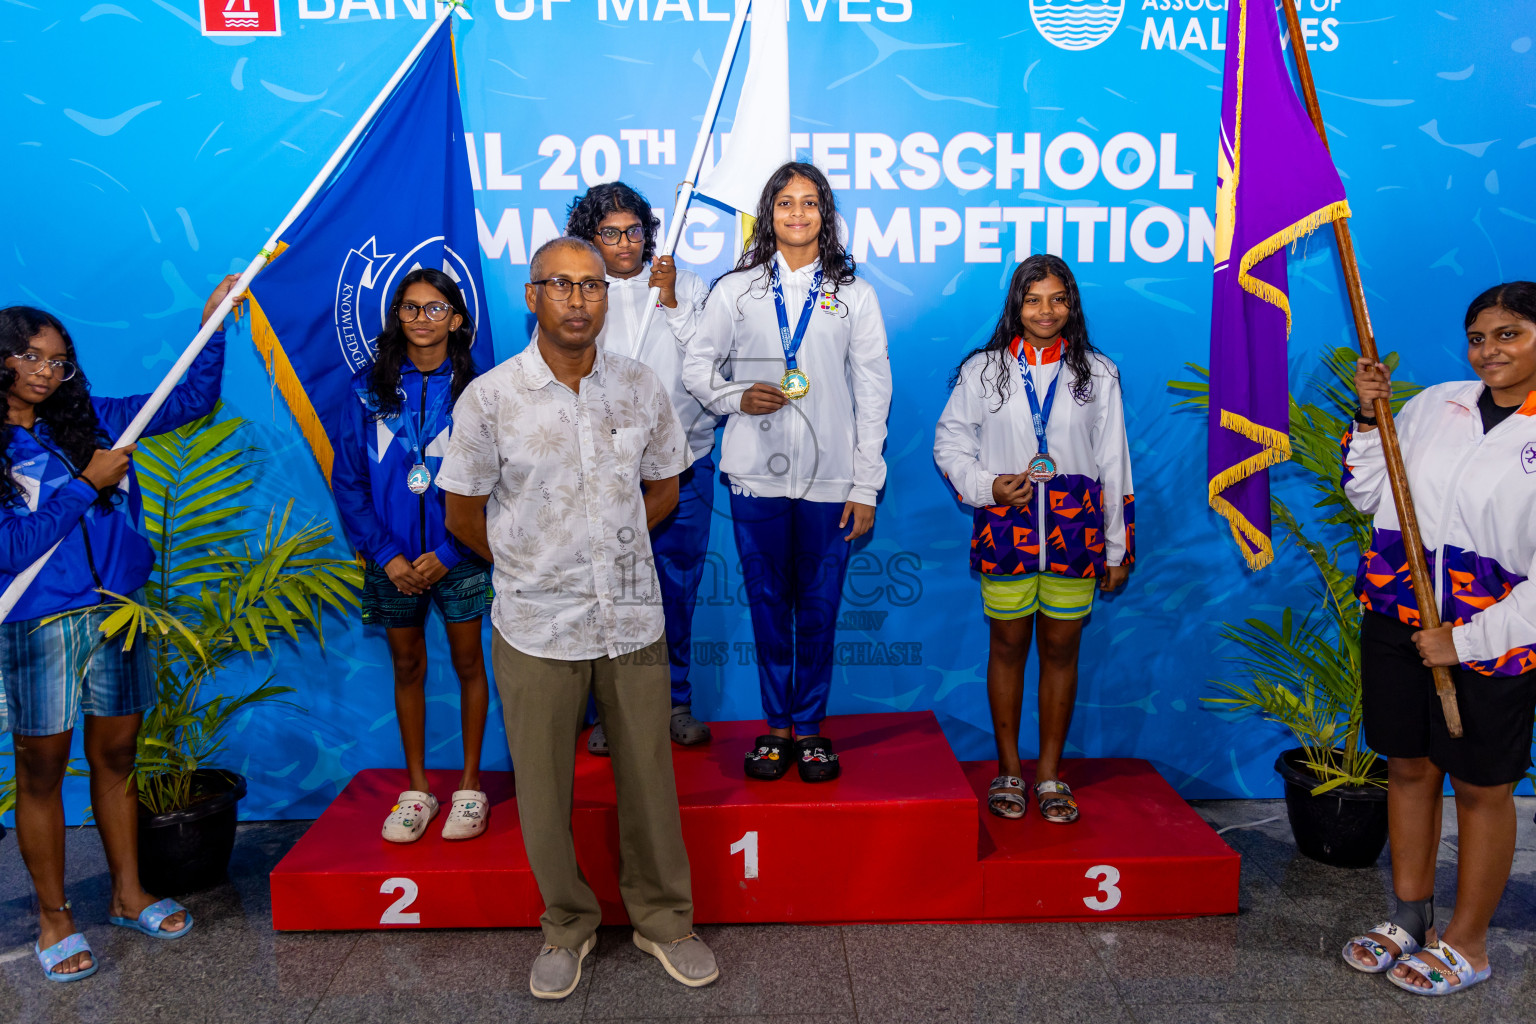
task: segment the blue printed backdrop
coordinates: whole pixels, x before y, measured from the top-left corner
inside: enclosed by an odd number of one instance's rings
[[[1309,601],[1310,566],[1292,550],[1252,576],[1206,503],[1202,421],[1175,408],[1165,382],[1206,359],[1216,122],[1225,20],[1222,0],[1027,3],[1022,0],[790,0],[796,143],[834,175],[853,250],[885,306],[896,385],[887,455],[891,474],[872,541],[858,554],[848,583],[833,712],[935,709],[960,757],[992,755],[983,684],[987,634],[966,560],[969,527],[931,463],[932,430],[955,362],[989,331],[1018,250],[1054,248],[1077,267],[1095,341],[1121,365],[1135,460],[1139,559],[1128,590],[1095,611],[1083,650],[1081,695],[1068,753],[1146,756],[1188,796],[1275,796],[1270,763],[1285,737],[1253,721],[1228,722],[1197,703],[1221,668],[1219,622]],[[241,268],[425,25],[425,0],[280,0],[280,38],[203,38],[195,0],[26,4],[0,4],[10,193],[0,249],[0,303],[38,303],[67,320],[100,392],[147,391],[192,333],[203,297],[220,275]],[[1467,377],[1459,317],[1474,293],[1501,279],[1536,276],[1536,108],[1526,84],[1536,79],[1536,4],[1443,0],[1438,9],[1383,0],[1301,0],[1306,33],[1336,156],[1356,215],[1355,234],[1379,339],[1419,382]],[[511,356],[528,326],[521,299],[528,252],[560,224],[571,197],[588,184],[620,175],[665,207],[682,175],[728,26],[729,0],[477,0],[454,28],[498,357]],[[247,817],[314,816],[357,769],[400,763],[382,635],[332,623],[325,646],[283,651],[277,669],[307,713],[278,708],[243,717],[231,745],[233,763],[251,778]],[[728,522],[719,520],[697,617],[696,710],[708,719],[757,717],[756,671],[741,654],[751,635]],[[335,519],[321,476],[243,334],[232,341],[225,398],[268,454],[257,504],[295,496],[308,513]],[[1293,255],[1292,385],[1303,388],[1322,348],[1353,341],[1330,235],[1319,233]],[[430,672],[430,760],[457,764],[457,688],[442,657]],[[683,260],[709,276],[721,272],[735,240],[729,220],[705,209],[686,231]],[[485,767],[508,767],[498,721],[493,722]],[[1280,494],[1305,498],[1284,469]]]

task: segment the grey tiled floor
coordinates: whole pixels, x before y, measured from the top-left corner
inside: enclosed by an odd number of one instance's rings
[[[724,976],[709,989],[685,991],[629,943],[627,929],[606,928],[576,993],[561,1004],[536,1003],[526,992],[526,971],[540,940],[534,931],[274,934],[265,875],[305,828],[303,822],[242,825],[229,885],[185,899],[198,917],[198,934],[184,942],[158,943],[103,925],[109,888],[100,848],[92,829],[70,830],[70,896],[104,967],[84,983],[62,986],[46,983],[29,951],[34,932],[30,890],[13,840],[0,844],[0,1022],[326,1022],[459,1022],[588,1021],[820,1024],[928,1022],[1152,1022],[1172,1024],[1523,1022],[1536,1019],[1536,798],[1520,800],[1521,831],[1515,871],[1492,931],[1493,980],[1452,999],[1417,999],[1340,964],[1337,949],[1350,934],[1386,916],[1389,888],[1386,858],[1372,870],[1329,869],[1297,855],[1279,801],[1206,802],[1196,808],[1219,827],[1282,814],[1275,823],[1225,833],[1243,855],[1241,913],[1234,917],[1162,922],[1022,925],[742,926],[700,928],[719,954]],[[1457,827],[1448,803],[1439,897],[1442,919],[1452,904]]]

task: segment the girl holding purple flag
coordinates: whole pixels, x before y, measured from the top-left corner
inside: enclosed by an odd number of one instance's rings
[[[1415,994],[1441,997],[1489,978],[1487,931],[1511,871],[1517,837],[1513,787],[1531,767],[1531,733],[1536,716],[1536,494],[1536,282],[1515,282],[1491,288],[1473,300],[1464,318],[1469,362],[1478,379],[1429,386],[1406,404],[1395,421],[1444,625],[1422,630],[1395,506],[1390,497],[1387,465],[1375,419],[1362,411],[1344,440],[1344,488],[1357,509],[1374,515],[1372,543],[1358,571],[1356,591],[1365,608],[1360,642],[1363,722],[1368,745],[1388,759],[1388,811],[1396,908],[1387,921],[1352,939],[1342,949],[1347,964],[1366,973],[1386,973],[1393,984]],[[1434,890],[1445,776],[1454,788],[1459,836],[1455,916],[1441,931],[1435,927]],[[1354,379],[1362,410],[1392,393],[1386,366],[1361,360]],[[1431,673],[1436,666],[1451,667],[1464,731],[1460,738],[1450,736]]]
[[[1033,789],[1043,819],[1068,825],[1079,818],[1079,807],[1058,771],[1076,697],[1078,644],[1097,589],[1113,593],[1126,582],[1134,557],[1134,498],[1118,371],[1112,361],[1092,347],[1075,279],[1064,260],[1040,253],[1022,262],[1013,275],[1000,319],[986,345],[967,356],[953,378],[951,396],[937,427],[933,454],[963,503],[973,507],[971,568],[980,575],[983,607],[991,628],[987,680],[1000,775],[989,786],[988,809],[1000,818],[1022,819],[1027,809],[1018,747],[1024,672],[1032,639],[1040,649],[1039,753]]]

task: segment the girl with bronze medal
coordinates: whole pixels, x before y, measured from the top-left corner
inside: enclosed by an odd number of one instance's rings
[[[934,457],[960,498],[974,510],[971,567],[979,575],[990,636],[987,681],[999,767],[988,793],[988,809],[1000,818],[1022,819],[1028,808],[1021,772],[1019,734],[1025,665],[1036,635],[1040,652],[1039,753],[1032,794],[1046,822],[1074,823],[1081,813],[1060,767],[1076,694],[1078,652],[1084,621],[1092,608],[1095,588],[1111,593],[1125,584],[1134,556],[1134,500],[1118,370],[1090,342],[1076,282],[1065,262],[1052,255],[1029,256],[1015,271],[991,341],[965,358],[952,381],[952,393],[936,430]]]
[[[750,244],[734,270],[715,282],[684,364],[684,384],[709,410],[727,416],[720,464],[730,486],[732,517],[757,641],[759,681],[768,729],[746,753],[745,774],[758,779],[780,779],[795,763],[803,780],[816,783],[838,777],[841,766],[831,740],[820,733],[829,698],[836,622],[851,543],[873,527],[876,498],[886,478],[882,453],[892,384],[884,326],[874,288],[855,276],[855,266],[838,237],[834,195],[822,171],[809,164],[789,163],[773,173],[762,194]]]
[[[442,832],[445,839],[466,839],[482,834],[488,819],[487,796],[480,790],[479,766],[488,700],[480,623],[487,609],[491,567],[448,535],[444,525],[444,498],[434,479],[450,434],[452,404],[477,373],[470,353],[476,330],[457,284],[440,270],[421,268],[407,274],[396,289],[374,362],[353,376],[351,402],[338,437],[331,481],[345,533],[366,560],[362,611],[363,623],[384,628],[394,669],[394,703],[404,751],[408,784],[387,813],[382,836],[393,843],[418,840],[440,808],[429,788],[425,768],[425,619],[434,604],[442,615],[459,685],[464,769]]]

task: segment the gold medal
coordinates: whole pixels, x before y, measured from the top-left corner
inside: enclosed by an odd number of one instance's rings
[[[780,388],[787,398],[797,400],[808,394],[810,387],[809,379],[804,372],[798,368],[790,368],[781,379]]]

